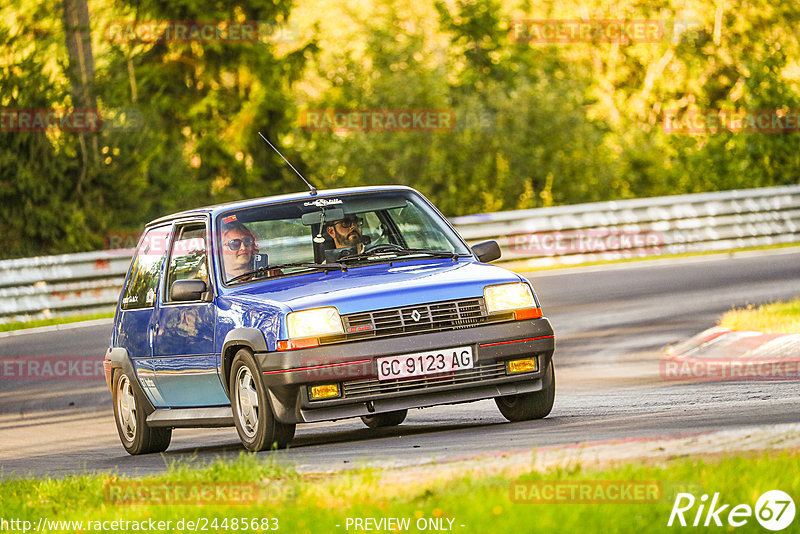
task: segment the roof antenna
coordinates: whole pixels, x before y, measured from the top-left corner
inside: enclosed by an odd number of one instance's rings
[[[317,189],[308,182],[297,170],[278,150],[259,130],[258,134],[291,168],[303,181],[309,188],[311,196],[317,195]]]

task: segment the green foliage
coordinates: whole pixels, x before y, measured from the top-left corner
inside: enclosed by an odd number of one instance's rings
[[[266,155],[255,131],[262,130],[274,138],[291,106],[291,89],[310,44],[278,59],[269,42],[218,43],[214,42],[168,42],[164,43],[108,42],[102,37],[95,47],[98,60],[94,84],[102,114],[128,109],[138,120],[124,128],[105,128],[100,132],[95,164],[80,161],[84,141],[78,132],[36,132],[0,131],[0,197],[9,245],[1,254],[9,257],[100,248],[107,232],[138,229],[147,220],[175,211],[209,203],[286,191],[294,182],[273,155]],[[15,109],[69,108],[69,87],[64,74],[66,53],[62,35],[53,34],[42,40],[35,18],[43,17],[57,29],[60,18],[42,10],[29,13],[20,5],[12,5],[0,11],[23,18],[25,24],[0,26],[9,46],[0,63],[0,107]],[[203,2],[117,2],[109,20],[98,19],[93,35],[105,36],[105,24],[115,20],[198,20],[275,22],[287,18],[290,2],[254,0],[238,6],[211,8]],[[51,78],[42,72],[48,58],[56,57],[61,65]]]
[[[411,2],[341,0],[324,4],[331,14],[312,4],[295,5],[289,0],[242,0],[234,4],[155,0],[112,2],[96,0],[89,3],[96,68],[93,85],[104,117],[125,110],[135,119],[124,128],[110,123],[94,136],[100,155],[76,132],[25,132],[0,130],[0,201],[7,245],[0,254],[6,258],[101,248],[105,233],[139,229],[145,221],[180,209],[243,198],[302,190],[302,184],[257,135],[258,130],[280,144],[286,156],[319,187],[401,183],[421,189],[447,216],[581,202],[797,183],[800,167],[797,133],[746,133],[724,130],[717,133],[676,134],[665,131],[662,122],[666,111],[800,110],[800,4],[747,0],[730,9],[712,0],[619,2],[474,0]],[[71,102],[60,3],[49,0],[35,5],[14,0],[0,10],[0,109],[70,108]],[[300,32],[289,42],[133,42],[108,38],[112,21],[258,21],[281,26],[290,21]],[[514,41],[514,20],[543,19],[658,20],[665,33],[657,42],[542,43]],[[303,111],[320,109],[363,110],[431,109],[453,114],[454,128],[441,130],[339,131],[309,128],[301,120]]]

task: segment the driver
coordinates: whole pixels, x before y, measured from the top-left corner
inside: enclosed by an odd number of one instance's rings
[[[364,251],[362,228],[363,219],[354,215],[348,215],[343,219],[327,225],[326,230],[330,236],[334,241],[336,248],[352,247],[356,247],[356,252],[360,254]]]

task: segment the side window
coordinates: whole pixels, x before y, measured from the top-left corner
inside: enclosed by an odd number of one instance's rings
[[[165,289],[166,301],[170,301],[169,291],[174,281],[190,279],[202,280],[209,284],[206,247],[206,229],[203,223],[193,223],[176,227],[167,271]]]
[[[149,229],[142,237],[133,260],[129,278],[123,293],[121,308],[125,310],[139,309],[153,307],[157,290],[161,268],[166,254],[169,226]]]

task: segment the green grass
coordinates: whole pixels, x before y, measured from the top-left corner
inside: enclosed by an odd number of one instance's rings
[[[797,467],[800,456],[796,451],[715,459],[677,459],[664,465],[626,464],[599,470],[572,467],[542,472],[530,470],[519,478],[500,475],[478,477],[466,472],[462,476],[446,480],[436,475],[414,477],[411,481],[391,482],[398,472],[361,469],[345,474],[307,476],[274,464],[269,454],[243,455],[233,461],[216,461],[199,469],[173,464],[165,474],[141,479],[95,475],[70,476],[62,479],[12,479],[0,483],[0,519],[25,519],[35,524],[41,518],[70,521],[137,520],[172,521],[172,532],[179,520],[207,520],[210,532],[230,532],[233,518],[277,518],[281,531],[296,533],[346,532],[346,518],[411,518],[411,533],[417,519],[454,519],[452,531],[468,533],[628,533],[675,532],[666,526],[677,488],[691,488],[696,497],[719,492],[722,503],[754,505],[760,493],[779,488],[798,500],[800,496],[800,472]],[[108,481],[137,483],[189,483],[254,482],[265,488],[274,488],[272,499],[249,505],[116,505],[105,500],[104,486]],[[642,504],[599,503],[587,504],[563,503],[538,504],[511,502],[509,487],[517,479],[556,481],[657,481],[666,491],[659,501]],[[764,532],[752,517],[748,524],[735,532]],[[218,526],[227,518],[228,529]],[[211,528],[213,518],[217,518],[217,528]],[[64,530],[75,531],[76,525]]]
[[[10,331],[31,328],[61,324],[80,322],[99,319],[110,318],[114,317],[114,312],[70,316],[19,322],[4,323],[0,324],[0,332]]]
[[[786,302],[778,302],[764,305],[757,307],[749,306],[743,309],[735,309],[725,313],[720,320],[719,325],[733,330],[742,331],[750,330],[768,333],[800,334],[800,298]]]

